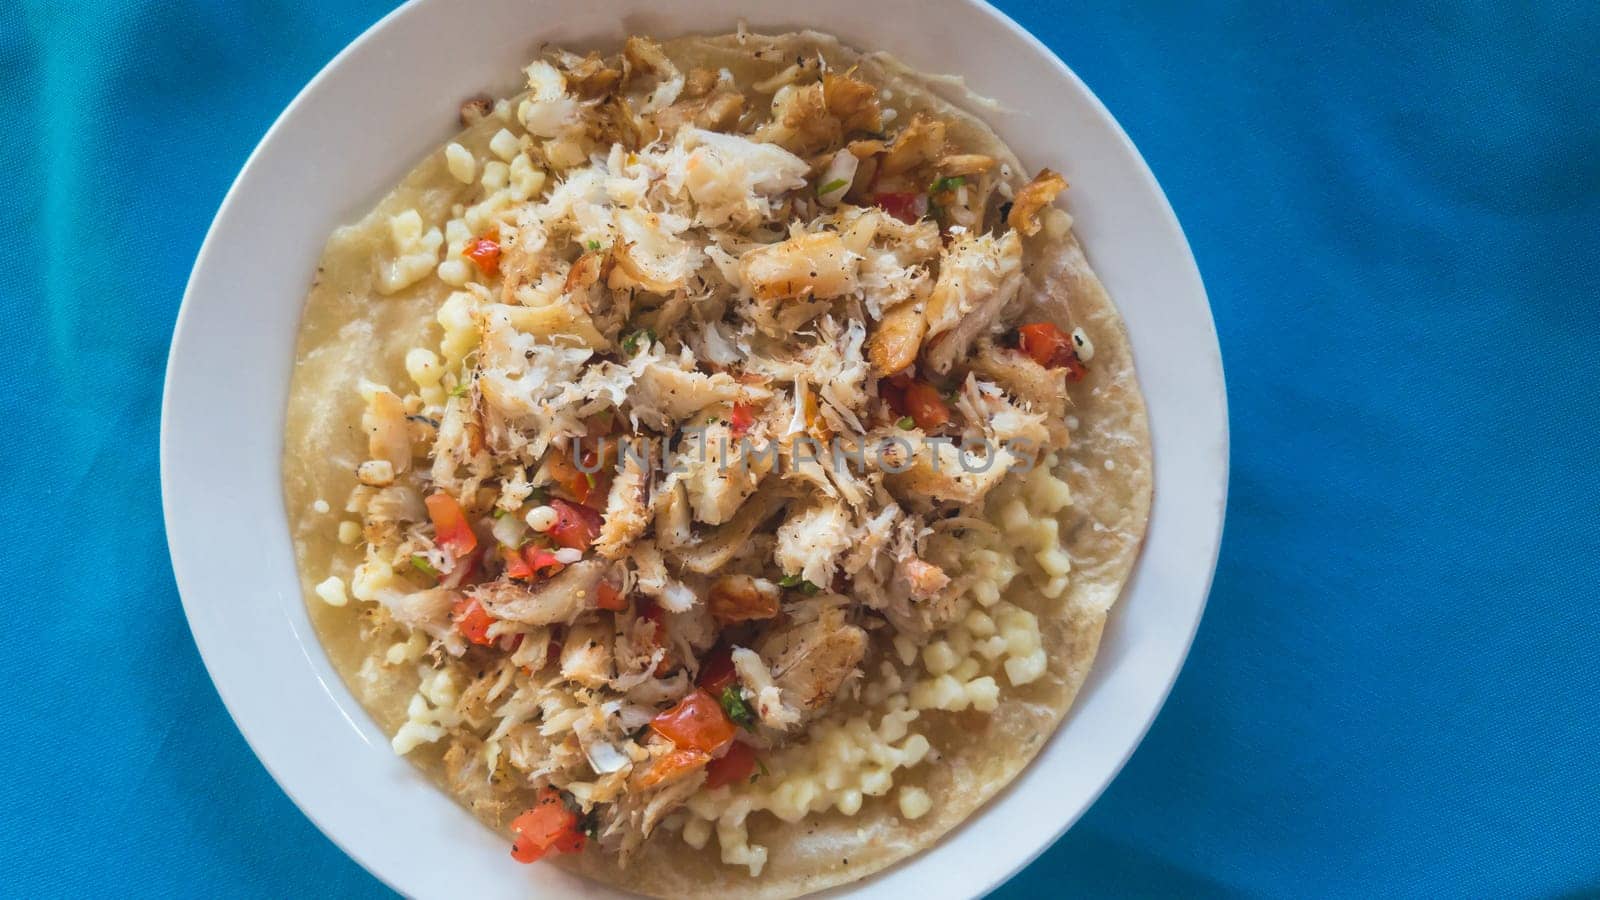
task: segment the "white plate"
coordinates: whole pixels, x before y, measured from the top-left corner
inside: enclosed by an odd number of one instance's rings
[[[1202,283],[1176,218],[1142,159],[1098,100],[1049,50],[1001,14],[978,2],[942,2],[935,13],[921,0],[813,0],[807,4],[684,0],[669,14],[662,0],[568,3],[557,0],[414,0],[374,26],[326,67],[283,113],[248,161],[220,208],[193,270],[172,343],[164,398],[161,463],[165,516],[173,566],[193,634],[218,691],[253,750],[299,808],[352,857],[398,891],[425,897],[591,896],[594,888],[547,866],[519,866],[508,858],[507,841],[478,824],[397,756],[331,667],[315,638],[298,589],[279,483],[282,422],[298,317],[321,247],[332,229],[361,215],[424,155],[453,133],[458,100],[484,89],[507,93],[541,41],[577,47],[641,32],[657,35],[731,29],[742,15],[755,31],[815,25],[860,48],[889,50],[923,71],[955,73],[1011,111],[984,115],[1032,167],[1049,164],[1069,177],[1071,207],[1090,258],[1126,317],[1150,410],[1155,448],[1155,503],[1149,538],[1134,578],[1115,611],[1092,674],[1064,725],[1014,785],[931,851],[855,887],[870,896],[967,897],[989,891],[1041,852],[1080,816],[1124,763],[1154,718],[1181,666],[1202,612],[1218,551],[1227,479],[1227,425],[1220,357]]]

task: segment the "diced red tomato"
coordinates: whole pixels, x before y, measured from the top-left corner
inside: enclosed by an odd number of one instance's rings
[[[536,572],[525,558],[523,553],[503,545],[500,549],[501,556],[505,564],[504,574],[509,578],[523,580],[531,579]]]
[[[478,540],[466,518],[465,513],[458,501],[447,493],[441,491],[430,495],[424,501],[435,529],[435,544],[449,552],[457,560],[464,560],[477,548]]]
[[[880,397],[897,416],[904,414],[904,394],[906,386],[910,383],[910,377],[901,373],[891,377],[880,380],[878,387]]]
[[[908,223],[914,223],[920,219],[925,212],[927,203],[925,195],[914,192],[880,192],[872,196],[873,203],[901,221]]]
[[[639,616],[655,624],[659,630],[665,627],[664,619],[664,611],[652,601],[646,598],[639,604]]]
[[[1018,328],[1019,344],[1021,350],[1041,365],[1050,368],[1066,368],[1069,380],[1080,381],[1088,371],[1077,354],[1070,336],[1052,323],[1040,322],[1023,325]]]
[[[582,550],[587,550],[599,534],[603,520],[600,512],[585,505],[572,503],[559,499],[552,499],[549,504],[557,511],[557,520],[548,533],[554,541],[564,547]]]
[[[707,770],[706,788],[715,788],[749,779],[756,767],[756,759],[753,749],[743,742],[735,741],[730,745],[724,755],[711,761]]]
[[[603,497],[609,489],[619,449],[619,440],[605,440],[615,430],[615,417],[610,409],[589,417],[585,422],[586,433],[575,442],[552,447],[546,459],[546,471],[561,493],[580,504],[587,504],[597,496]],[[581,466],[573,460],[574,444],[581,457]]]
[[[733,435],[737,437],[745,435],[755,425],[755,416],[753,408],[749,404],[737,403],[732,408],[730,419],[730,425]]]
[[[472,261],[486,275],[497,274],[501,252],[497,227],[469,243],[461,254]]]
[[[713,754],[732,741],[737,731],[737,726],[729,719],[719,702],[704,690],[695,690],[670,709],[656,715],[650,722],[651,729],[672,741],[681,749],[692,749]]]
[[[606,409],[585,419],[586,432],[580,442],[583,452],[583,468],[590,470],[596,483],[596,488],[602,495],[608,491],[611,479],[615,476],[615,467],[622,444],[621,440],[609,439],[618,429],[618,418],[614,410]]]
[[[452,616],[457,630],[469,641],[476,644],[487,646],[494,643],[494,639],[489,636],[488,631],[496,620],[486,611],[476,599],[463,597],[452,605]]]
[[[598,447],[591,446],[583,450],[582,467],[580,474],[584,476],[588,491],[583,502],[587,503],[591,499],[598,498],[603,505],[616,473],[615,466],[618,453],[618,441],[593,441]]]
[[[514,818],[510,827],[514,837],[512,855],[518,862],[533,863],[552,850],[561,853],[579,852],[586,842],[577,814],[567,807],[558,792],[548,787],[541,792],[537,805]]]
[[[1072,351],[1070,337],[1054,324],[1046,322],[1039,322],[1018,326],[1019,348],[1041,365],[1048,367],[1054,365],[1059,358]]]
[[[560,854],[580,852],[585,848],[587,838],[585,834],[575,826],[562,832],[551,845],[551,849]]]
[[[714,697],[719,697],[725,688],[737,682],[737,674],[731,659],[731,647],[726,644],[717,643],[702,662],[696,684]]]
[[[925,382],[915,380],[904,389],[903,400],[905,414],[910,416],[918,427],[926,431],[934,430],[948,423],[951,419],[951,412],[937,389]]]
[[[562,447],[553,447],[546,458],[545,470],[558,489],[580,504],[587,503],[595,489],[598,472],[583,472],[573,462],[566,448]],[[592,460],[585,460],[585,468],[595,469]]]
[[[596,607],[603,610],[618,611],[626,610],[628,603],[627,598],[610,580],[602,580],[597,588]]]
[[[522,554],[525,562],[533,575],[554,574],[560,571],[564,566],[549,549],[531,544],[523,549]]]

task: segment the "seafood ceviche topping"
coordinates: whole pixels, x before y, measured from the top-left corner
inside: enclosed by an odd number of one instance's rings
[[[1048,516],[1072,501],[1050,467],[1071,440],[1071,388],[1094,365],[1091,336],[1064,319],[1023,318],[1034,244],[1065,234],[1071,217],[1051,205],[1067,184],[1049,169],[1032,176],[961,143],[952,124],[926,110],[898,115],[881,88],[814,55],[782,60],[771,77],[743,84],[727,69],[679,68],[655,42],[635,36],[615,56],[551,51],[527,67],[527,92],[507,102],[470,101],[461,112],[482,140],[446,146],[441,162],[466,191],[441,229],[412,211],[393,216],[374,282],[387,294],[436,278],[449,287],[429,342],[405,355],[411,385],[362,384],[367,451],[339,538],[365,551],[349,580],[330,576],[317,590],[330,603],[364,602],[366,628],[393,641],[380,665],[415,667],[421,681],[393,744],[400,753],[437,753],[458,793],[505,829],[517,861],[581,852],[630,856],[662,825],[696,848],[716,833],[723,861],[760,873],[766,850],[747,841],[744,818],[763,811],[789,823],[830,808],[847,815],[893,789],[895,774],[939,755],[912,727],[920,716],[992,711],[1003,689],[1039,679],[1047,664],[1034,614],[999,598],[1025,545],[1044,597],[1061,595],[1070,569]],[[910,785],[893,797],[905,819],[921,817],[938,800]]]

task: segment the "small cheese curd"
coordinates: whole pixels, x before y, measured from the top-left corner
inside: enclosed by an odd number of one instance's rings
[[[458,693],[449,669],[434,670],[423,666],[418,690],[408,705],[406,722],[399,728],[392,740],[392,747],[397,754],[404,755],[424,744],[434,742],[444,737],[448,729],[459,723],[461,717],[453,710]]]
[[[416,347],[406,353],[405,362],[407,373],[420,388],[426,388],[438,385],[445,371],[436,354],[426,348]]]
[[[1043,216],[1043,226],[1047,236],[1053,240],[1060,240],[1070,231],[1073,225],[1073,218],[1067,211],[1051,206]]]
[[[357,473],[358,480],[363,484],[376,487],[385,487],[394,483],[395,474],[393,465],[387,460],[368,460],[363,462],[358,466]]]
[[[521,148],[520,141],[509,130],[502,128],[492,137],[489,143],[489,150],[506,163],[510,162],[517,155]]]
[[[351,520],[344,520],[339,523],[337,534],[337,538],[342,545],[354,545],[360,540],[362,533],[360,524]]]
[[[529,510],[525,516],[525,520],[529,528],[536,532],[543,533],[548,531],[558,522],[558,514],[555,509],[547,505],[540,505]]]
[[[347,606],[348,600],[344,580],[336,576],[330,576],[318,584],[315,589],[317,596],[330,606],[337,607]]]
[[[458,257],[452,256],[439,263],[436,273],[440,280],[454,287],[464,287],[471,278],[472,272],[470,265],[464,260]]]
[[[391,218],[390,225],[392,256],[377,263],[378,289],[385,294],[392,294],[412,285],[433,272],[439,260],[439,253],[443,243],[443,233],[436,227],[424,230],[420,214],[415,210],[408,210]]]
[[[511,162],[508,171],[508,188],[513,198],[518,201],[523,201],[540,193],[545,185],[546,176],[544,171],[534,166],[527,154],[519,154]]]
[[[509,166],[504,162],[496,160],[485,164],[481,178],[481,184],[484,189],[491,192],[498,191],[506,187],[509,181]]]
[[[932,800],[926,791],[920,788],[912,786],[908,786],[900,789],[897,796],[898,804],[901,814],[904,818],[915,820],[927,814],[932,809]]]
[[[1085,362],[1093,359],[1095,351],[1094,345],[1083,328],[1078,327],[1073,330],[1071,337],[1078,356]]]
[[[445,161],[450,175],[458,181],[464,184],[472,184],[476,177],[476,160],[472,153],[459,143],[451,142],[445,147]]]

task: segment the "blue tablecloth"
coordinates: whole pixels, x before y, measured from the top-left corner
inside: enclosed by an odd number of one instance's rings
[[[1097,91],[1145,153],[1186,227],[1212,296],[1229,380],[1234,452],[1230,511],[1215,592],[1185,672],[1146,742],[1081,824],[1000,894],[1307,894],[1547,895],[1600,892],[1600,669],[1600,346],[1600,7],[1592,2],[1460,5],[1359,3],[1343,11],[1221,2],[1053,5],[1016,0],[1001,5],[1055,49]],[[225,896],[377,895],[384,889],[324,839],[286,800],[239,737],[206,677],[184,623],[162,540],[156,464],[159,393],[168,339],[190,264],[229,181],[278,111],[333,54],[386,11],[390,1],[0,3],[0,327],[8,437],[0,470],[9,572],[0,778],[0,894],[168,893]]]

